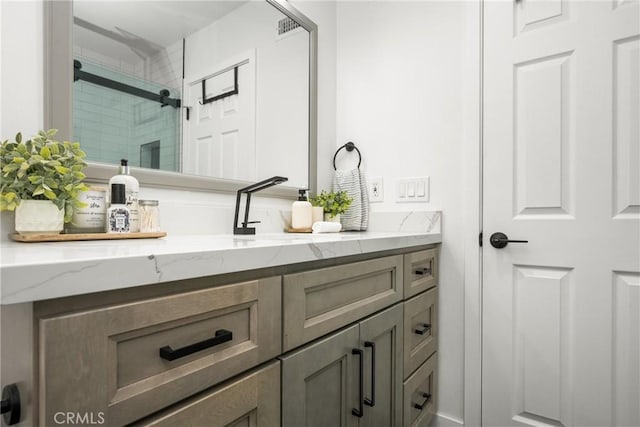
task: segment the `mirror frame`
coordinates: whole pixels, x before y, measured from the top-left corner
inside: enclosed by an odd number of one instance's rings
[[[44,1],[44,125],[46,129],[57,128],[59,137],[68,140],[72,138],[73,68],[73,13],[72,0]],[[308,159],[308,185],[310,194],[315,196],[317,184],[317,25],[292,6],[287,0],[264,0],[285,15],[299,23],[309,34],[309,136]],[[150,169],[131,167],[132,171],[142,186],[147,186],[171,189],[205,191],[221,193],[235,193],[238,189],[253,183],[249,181],[223,179]],[[105,183],[117,172],[117,165],[88,161],[86,171],[87,181]],[[297,188],[279,185],[262,191],[260,195],[293,199],[297,198]]]

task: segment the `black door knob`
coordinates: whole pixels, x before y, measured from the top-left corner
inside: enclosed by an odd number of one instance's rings
[[[0,402],[0,413],[3,414],[4,422],[8,425],[12,425],[16,424],[20,421],[21,415],[20,394],[16,384],[11,384],[4,387],[2,391],[2,399]]]
[[[528,240],[510,240],[505,234],[500,232],[495,232],[490,237],[490,244],[495,248],[500,249],[506,247],[510,243],[528,243]]]

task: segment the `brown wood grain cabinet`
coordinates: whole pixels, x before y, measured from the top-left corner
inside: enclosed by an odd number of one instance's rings
[[[432,245],[339,259],[202,278],[34,303],[32,314],[35,395],[28,421],[41,426],[55,425],[59,413],[87,414],[109,426],[278,426],[369,426],[374,427],[427,426],[437,409],[437,376],[438,246]]]
[[[402,418],[402,340],[403,328],[402,306],[398,304],[348,328],[304,347],[282,358],[283,384],[283,426],[400,426]]]

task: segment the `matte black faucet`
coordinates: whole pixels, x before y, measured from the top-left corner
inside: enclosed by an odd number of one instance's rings
[[[258,223],[261,221],[248,221],[251,195],[253,193],[284,182],[289,180],[285,177],[275,176],[251,185],[240,189],[237,191],[233,235],[255,235],[255,228],[248,227],[248,224]],[[244,192],[247,196],[246,199],[244,219],[242,223],[242,227],[238,227],[239,212],[241,196]]]

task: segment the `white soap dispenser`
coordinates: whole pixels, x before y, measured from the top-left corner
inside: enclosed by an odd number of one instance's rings
[[[130,232],[132,233],[140,231],[139,211],[138,205],[139,183],[136,178],[130,175],[130,170],[127,159],[121,159],[121,164],[119,170],[119,174],[112,177],[109,182],[109,189],[111,189],[113,184],[125,184],[125,189],[126,205],[130,213]]]
[[[312,205],[307,199],[305,194],[306,190],[302,188],[299,192],[299,196],[298,200],[292,204],[291,227],[294,229],[310,229],[312,225]]]

